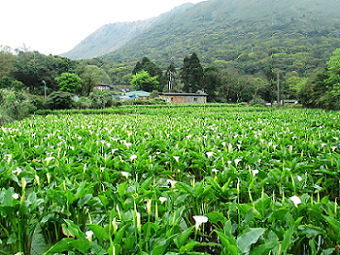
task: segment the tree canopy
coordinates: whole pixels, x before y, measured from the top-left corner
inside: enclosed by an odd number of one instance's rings
[[[132,72],[133,75],[137,75],[136,74],[141,72],[142,71],[146,71],[150,76],[151,77],[156,77],[156,79],[158,82],[157,86],[158,84],[157,90],[161,91],[163,88],[166,82],[165,77],[163,77],[163,73],[160,67],[158,66],[148,58],[146,57],[144,57],[141,63],[138,61],[135,66]]]
[[[82,81],[80,77],[77,74],[73,73],[62,73],[60,76],[55,78],[55,79],[58,83],[59,88],[60,86],[60,91],[73,93],[80,92],[80,91],[82,87]]]
[[[308,107],[319,107],[329,109],[340,110],[340,49],[336,49],[328,62],[326,67],[315,71],[313,75],[308,79],[306,84],[304,88],[300,91],[299,96],[301,99],[303,104]]]
[[[156,90],[159,83],[157,80],[158,77],[157,76],[153,77],[151,77],[149,73],[147,71],[143,70],[142,70],[133,75],[131,79],[131,84],[134,88],[136,90],[143,90],[149,92],[153,92],[151,91]]]
[[[189,57],[185,57],[183,62],[183,66],[181,69],[181,74],[180,72],[181,79],[184,85],[183,90],[185,92],[196,92],[203,89],[203,78],[204,72],[199,59],[196,53],[195,52]]]
[[[81,77],[83,81],[84,86],[82,91],[84,95],[89,95],[93,88],[100,83],[104,83],[109,84],[111,83],[111,80],[109,76],[105,71],[98,67],[94,65],[89,65],[84,68],[83,74],[82,72]]]

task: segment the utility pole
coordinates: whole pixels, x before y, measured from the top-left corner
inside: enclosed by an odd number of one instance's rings
[[[172,89],[172,73],[173,72],[169,71],[169,82],[168,86],[169,92],[170,93]]]
[[[44,86],[44,96],[46,102],[46,84],[45,80],[42,80],[42,82]]]

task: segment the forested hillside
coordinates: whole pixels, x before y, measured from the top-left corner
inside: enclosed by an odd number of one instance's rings
[[[145,20],[129,22],[118,23],[108,24],[103,26],[90,35],[81,42],[74,48],[70,51],[61,55],[72,59],[83,59],[97,57],[104,54],[109,53],[117,49],[126,44],[126,43],[137,35],[168,17],[175,14],[182,12],[194,5],[190,3],[188,3],[177,7],[172,10],[157,17],[152,18]]]
[[[128,63],[147,56],[158,64],[164,67],[173,62],[177,68],[182,63],[185,56],[195,52],[199,55],[204,66],[213,65],[219,68],[236,68],[243,74],[253,74],[264,72],[269,66],[277,68],[285,72],[295,71],[301,76],[311,73],[315,69],[324,65],[340,42],[339,34],[340,24],[339,2],[335,0],[287,0],[283,1],[261,0],[212,0],[197,4],[184,12],[171,16],[156,24],[129,41],[126,45],[111,53],[100,58],[101,61]]]

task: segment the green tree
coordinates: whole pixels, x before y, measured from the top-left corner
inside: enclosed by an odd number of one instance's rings
[[[218,96],[224,100],[221,101],[237,103],[242,102],[247,102],[251,101],[254,97],[255,91],[254,81],[252,76],[246,75],[241,76],[236,69],[228,69],[223,71],[219,74],[221,81],[221,85],[218,91],[219,91]]]
[[[216,98],[217,95],[216,94],[217,89],[220,87],[221,83],[218,69],[216,67],[212,66],[205,69],[204,72],[203,86],[204,92],[208,94],[208,100],[209,102],[213,102]]]
[[[75,93],[79,92],[82,87],[82,80],[77,74],[71,73],[63,73],[58,77],[54,79],[57,81],[60,88],[60,91],[66,92]]]
[[[189,78],[190,76],[190,58],[186,56],[183,61],[183,65],[180,71],[180,77],[183,84],[184,84],[183,89],[184,92],[189,92],[190,90]]]
[[[0,88],[10,88],[12,85],[12,81],[13,83],[12,79],[6,76],[1,78],[0,79]]]
[[[290,92],[292,93],[288,93],[295,98],[297,98],[298,95],[301,90],[306,84],[306,81],[308,80],[299,77],[297,76],[292,76],[287,79],[287,81],[288,87]]]
[[[161,69],[156,64],[146,57],[144,57],[141,63],[138,61],[132,72],[133,75],[135,75],[143,70],[147,72],[151,77],[157,77],[158,85],[157,89],[160,91],[164,88],[163,87],[166,83],[166,79],[167,78],[163,77],[163,73]]]
[[[9,77],[5,76],[6,77],[0,78],[0,88],[14,88],[16,90],[20,90],[25,88],[25,86],[22,82],[14,80]]]
[[[199,59],[196,53],[195,52],[189,57],[185,57],[183,63],[183,68],[182,66],[180,75],[181,79],[184,84],[183,89],[183,91],[188,92],[197,92],[197,90],[199,90],[203,89],[203,80],[204,72]]]
[[[132,75],[134,75],[141,71],[142,69],[143,71],[143,66],[142,65],[138,60],[132,72]]]
[[[0,52],[0,78],[2,78],[6,76],[10,76],[16,69],[14,65],[14,64],[16,60],[16,56],[14,56],[11,52],[6,49],[1,49]]]
[[[299,94],[299,98],[304,105],[308,107],[316,107],[336,110],[340,110],[340,49],[335,50],[327,63],[327,67],[317,71],[308,79],[306,85]]]
[[[159,84],[159,83],[157,80],[157,76],[153,77],[151,77],[149,73],[147,71],[143,70],[132,76],[131,81],[131,85],[137,90],[143,90],[149,92],[151,92],[156,89]]]
[[[191,89],[192,92],[196,92],[197,90],[201,90],[203,86],[203,78],[204,74],[203,69],[200,63],[200,61],[196,53],[195,52],[191,55],[190,60],[190,75],[189,82]]]
[[[254,88],[253,99],[258,98],[262,98],[263,96],[263,94],[267,89],[269,85],[267,81],[266,80],[259,77],[253,77],[252,79],[252,83]]]
[[[55,109],[68,109],[72,108],[73,104],[73,101],[70,93],[61,91],[57,91],[52,93],[47,97],[46,104],[47,108],[54,110]]]
[[[94,65],[89,65],[84,68],[83,74],[82,72],[81,76],[84,85],[82,91],[84,95],[89,95],[93,88],[100,83],[104,83],[109,84],[111,83],[111,80],[108,74],[102,69]]]
[[[327,63],[329,77],[326,81],[327,87],[327,98],[328,102],[327,103],[329,104],[327,108],[332,109],[336,109],[336,110],[340,109],[340,48],[335,50]]]
[[[327,86],[325,82],[329,77],[329,74],[327,69],[325,68],[321,68],[323,69],[316,70],[307,81],[305,86],[301,89],[298,95],[298,98],[304,106],[309,107],[321,107],[321,108],[325,107],[322,102],[322,98],[326,98],[325,97],[327,90]]]
[[[49,55],[47,56],[35,51],[34,52],[24,51],[19,51],[17,57],[15,64],[16,70],[13,75],[16,80],[23,82],[26,86],[30,88],[30,93],[44,95],[44,88],[42,80],[45,80],[48,85],[49,91],[55,91],[59,90],[59,86],[55,78],[59,76],[63,73],[72,72],[74,71],[76,66],[76,62],[62,57]]]

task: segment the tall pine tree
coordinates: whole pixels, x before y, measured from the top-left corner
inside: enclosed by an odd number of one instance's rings
[[[195,52],[189,57],[185,57],[184,60],[180,75],[181,79],[184,84],[183,91],[189,93],[187,92],[192,92],[194,93],[202,89],[203,85],[203,80],[204,72],[199,59],[196,53]]]

